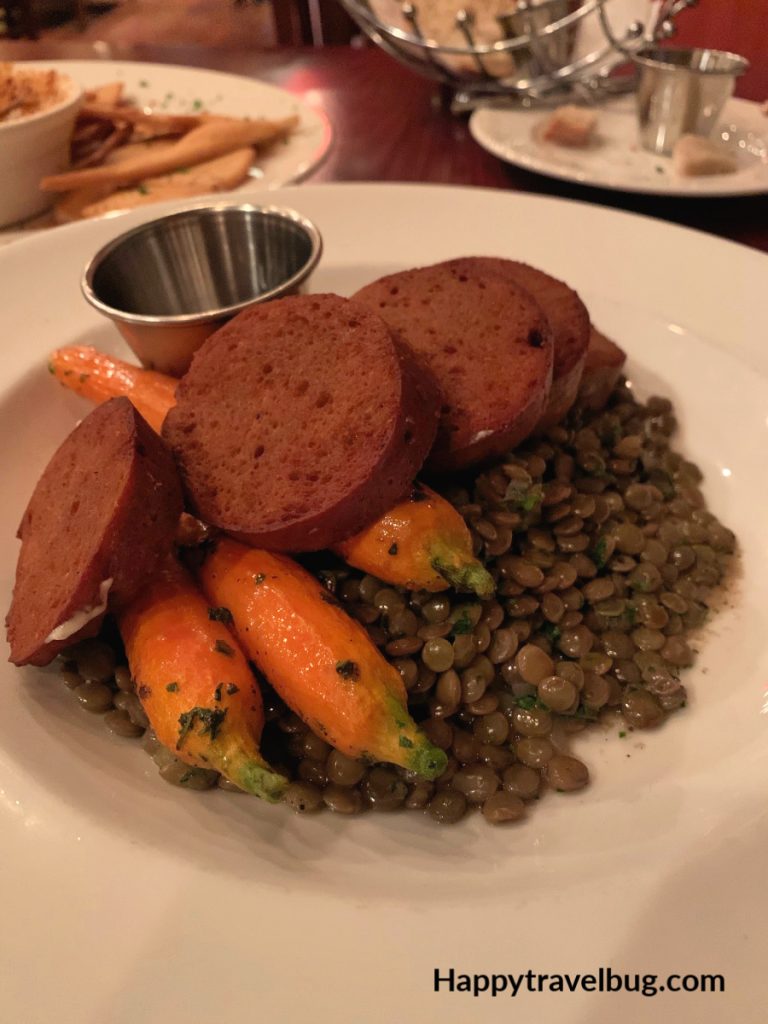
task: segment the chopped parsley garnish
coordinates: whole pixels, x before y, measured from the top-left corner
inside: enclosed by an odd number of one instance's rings
[[[624,730],[620,730],[618,736],[619,734],[619,738],[624,738],[627,736],[627,732]]]
[[[216,702],[221,702],[223,684],[219,683],[216,687],[214,691],[214,698]]]
[[[412,748],[414,744],[410,739],[404,736],[399,736],[399,746],[403,748]]]
[[[507,487],[504,497],[504,501],[515,506],[525,512],[531,512],[540,504],[543,498],[543,490],[540,485],[534,485],[530,487],[523,485],[520,481],[512,480]]]
[[[233,647],[224,641],[217,638],[214,645],[214,651],[229,657],[233,657],[235,652]]]
[[[608,549],[607,539],[605,536],[601,536],[592,551],[591,556],[598,570],[603,569],[607,563],[608,559],[607,553]]]
[[[630,625],[635,625],[637,617],[637,609],[631,604],[627,604],[626,609],[626,613],[627,619]]]
[[[202,109],[204,105],[202,99],[195,99],[192,105],[192,110],[198,111]]]
[[[519,707],[525,710],[532,710],[538,706],[538,699],[533,695],[529,695],[518,698],[516,702]]]
[[[550,643],[555,644],[561,636],[561,631],[558,626],[551,622],[547,622],[542,625],[540,632],[546,636]]]
[[[455,635],[464,635],[472,633],[474,626],[467,610],[463,609],[461,613],[453,623],[451,632]]]
[[[215,621],[230,625],[233,623],[233,617],[231,611],[227,608],[222,606],[220,607],[210,607],[208,610],[208,616],[211,621]]]
[[[262,573],[257,573],[259,574],[254,575],[253,579],[254,585],[258,586],[262,584],[266,579],[266,574]]]
[[[236,684],[232,683],[228,683],[226,687],[226,693],[231,696],[239,692],[239,688]]]
[[[138,193],[142,195],[147,195],[151,193],[148,187],[142,183],[137,186]]]
[[[52,362],[48,361],[48,371],[51,375],[55,375],[55,368]]]
[[[398,546],[396,542],[389,547],[388,551],[388,555],[393,556],[398,555]]]
[[[336,671],[343,679],[357,680],[360,675],[359,667],[356,662],[349,660],[344,660],[336,663]]]
[[[175,681],[167,684],[166,689],[168,692],[178,692],[179,688],[179,683]]]
[[[180,749],[189,732],[193,730],[195,724],[199,723],[201,727],[198,732],[199,736],[209,735],[212,741],[216,739],[227,713],[227,709],[212,709],[200,707],[195,707],[179,716],[179,735],[175,749]]]
[[[145,88],[149,87],[149,83],[147,80],[143,79],[141,80],[140,80],[138,84],[140,88]]]
[[[427,496],[425,492],[416,484],[412,489],[410,495],[410,502],[420,502],[426,500]]]

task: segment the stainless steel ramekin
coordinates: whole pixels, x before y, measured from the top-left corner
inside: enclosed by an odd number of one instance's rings
[[[322,237],[313,223],[292,209],[243,204],[220,203],[189,208],[148,222],[117,237],[98,251],[85,268],[81,288],[87,301],[115,324],[144,366],[179,376],[185,372],[195,351],[213,331],[247,306],[297,292],[316,265],[322,253]]]
[[[736,78],[749,69],[749,62],[737,54],[709,49],[687,49],[654,47],[643,49],[632,57],[641,70],[637,98],[637,107],[641,144],[647,150],[660,155],[669,155],[680,137],[687,133],[709,136],[725,103],[733,93]]]

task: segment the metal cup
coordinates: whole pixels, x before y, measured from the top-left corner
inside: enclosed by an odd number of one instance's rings
[[[710,136],[725,103],[733,93],[736,78],[749,69],[749,62],[739,55],[710,49],[679,49],[665,48],[644,48],[632,57],[641,70],[637,96],[637,108],[641,145],[647,150],[660,155],[670,155],[677,141],[685,133]]]
[[[190,208],[146,223],[119,236],[101,249],[86,266],[82,281],[83,295],[94,308],[113,321],[143,365],[178,376],[186,372],[193,355],[211,333],[247,306],[297,292],[318,262],[322,251],[322,239],[315,225],[293,210],[276,207],[221,203]]]

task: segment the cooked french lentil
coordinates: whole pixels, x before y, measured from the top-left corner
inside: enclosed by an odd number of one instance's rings
[[[391,765],[367,765],[331,748],[265,687],[264,754],[291,778],[284,803],[299,813],[328,809],[348,816],[372,810],[414,809],[443,824],[453,824],[477,807],[490,824],[519,821],[547,788],[566,793],[585,787],[589,768],[567,750],[568,736],[601,719],[603,710],[622,714],[628,730],[654,728],[687,702],[679,672],[695,660],[689,634],[706,619],[709,593],[724,577],[735,548],[735,536],[705,508],[698,470],[669,447],[675,423],[669,402],[655,397],[643,405],[621,384],[602,413],[575,411],[545,437],[532,440],[472,481],[444,491],[471,527],[476,552],[497,581],[497,596],[486,602],[453,593],[407,592],[331,559],[321,568],[324,581],[398,669],[408,694],[410,711],[436,745],[449,754],[447,768],[433,783]],[[140,737],[166,782],[196,790],[233,787],[214,772],[186,765],[158,743],[149,726],[116,637],[112,634],[74,646],[62,659],[62,680],[86,710],[103,716],[108,729],[118,737]]]

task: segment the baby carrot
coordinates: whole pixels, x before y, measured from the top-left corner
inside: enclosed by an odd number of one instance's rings
[[[472,591],[482,598],[488,598],[494,591],[494,580],[473,555],[471,536],[461,516],[444,498],[422,485],[415,485],[410,495],[361,532],[337,546],[336,550],[348,563],[385,581],[413,589],[440,591],[452,586],[460,590]],[[87,347],[69,347],[53,353],[50,363],[51,372],[67,387],[98,403],[116,395],[125,395],[158,432],[166,415],[174,402],[176,379],[136,367]]]
[[[361,532],[337,545],[335,549],[348,563],[384,580],[413,589],[440,591],[451,585],[460,590],[471,590],[483,599],[491,596],[495,588],[494,579],[473,555],[471,535],[464,520],[452,505],[426,486],[417,483],[406,498]]]
[[[314,730],[340,751],[354,758],[394,763],[432,779],[442,773],[447,761],[445,753],[431,743],[408,714],[405,688],[397,670],[384,659],[361,626],[346,615],[316,579],[287,557],[249,548],[230,539],[215,541],[200,570],[199,581],[210,602],[231,612],[233,630],[248,655],[287,704]]]
[[[51,354],[49,361],[49,370],[64,386],[96,404],[100,404],[113,397],[126,396],[157,433],[175,400],[176,379],[158,372],[141,368],[105,354],[89,346],[73,346],[60,349]]]
[[[262,699],[256,681],[239,646],[228,629],[229,616],[226,608],[210,608],[189,575],[171,556],[135,602],[119,617],[119,626],[140,701],[160,742],[169,748],[185,763],[216,770],[242,789],[274,803],[279,800],[288,781],[270,769],[260,753],[259,742],[264,722]]]

